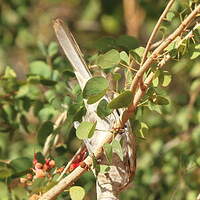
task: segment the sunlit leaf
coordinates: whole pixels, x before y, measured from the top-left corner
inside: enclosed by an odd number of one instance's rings
[[[84,139],[91,138],[94,133],[96,125],[96,123],[89,122],[83,121],[85,122],[81,122],[81,123],[78,127],[76,131],[76,136],[80,139]]]
[[[124,51],[123,51],[121,52],[120,53],[120,59],[125,62],[125,63],[129,65],[129,58],[128,54]]]
[[[200,56],[200,44],[199,44],[195,45],[195,46],[190,58],[193,59],[195,59]]]
[[[89,103],[94,103],[104,96],[109,85],[108,81],[105,78],[101,77],[96,77],[89,79],[85,86],[83,90],[83,97],[86,99],[88,99]]]
[[[112,145],[107,143],[105,144],[103,145],[105,146],[103,146],[107,160],[111,163],[112,161]]]
[[[117,65],[118,63],[119,65],[120,59],[120,55],[118,51],[114,49],[113,49],[109,51],[104,54],[100,55],[97,59],[97,66],[98,64],[101,68],[106,69],[111,68]]]
[[[121,74],[119,73],[114,73],[112,74],[113,80],[117,81],[121,79]]]
[[[133,99],[133,95],[131,91],[126,91],[122,93],[112,100],[108,105],[109,108],[112,109],[116,109],[125,107],[129,106]]]
[[[9,192],[7,184],[3,182],[0,182],[1,194],[1,199],[4,200],[9,200],[9,193],[11,192]]]
[[[49,65],[42,61],[34,61],[30,63],[30,73],[33,74],[38,75],[44,78],[49,79],[51,78],[51,69]]]
[[[4,74],[3,78],[16,78],[16,74],[14,70],[8,66],[7,66],[5,70],[5,74]]]
[[[51,57],[57,54],[58,50],[58,44],[55,42],[51,42],[48,47],[48,55]]]
[[[167,87],[170,83],[172,79],[172,75],[168,72],[167,71],[163,71],[163,80],[162,85],[163,87]]]
[[[14,169],[8,164],[3,162],[0,162],[0,179],[8,178],[9,177],[14,173]]]
[[[109,171],[110,169],[111,168],[107,165],[100,165],[99,168],[99,172],[101,173],[105,173]]]
[[[72,186],[71,188],[70,186],[69,193],[72,200],[83,200],[85,196],[85,192],[84,188],[83,188],[79,186]]]
[[[119,141],[115,139],[112,141],[112,151],[116,153],[120,158],[123,162],[123,152],[122,145],[121,147],[120,141]]]

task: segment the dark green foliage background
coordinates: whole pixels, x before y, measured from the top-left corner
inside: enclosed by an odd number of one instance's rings
[[[20,169],[14,169],[14,174],[12,178],[7,180],[3,179],[3,175],[10,172],[7,167],[3,172],[2,162],[18,162],[14,159],[20,158],[21,162],[27,159],[26,165],[33,159],[34,152],[41,151],[45,139],[36,134],[42,130],[48,136],[52,128],[52,123],[58,114],[67,109],[62,104],[68,105],[68,119],[62,127],[58,130],[62,137],[63,142],[50,154],[56,161],[58,166],[62,166],[69,160],[81,143],[75,136],[75,131],[72,125],[73,120],[80,120],[85,111],[83,105],[80,89],[74,80],[74,74],[69,63],[58,49],[52,27],[52,19],[59,17],[69,24],[85,55],[86,60],[92,64],[92,56],[99,51],[103,53],[115,47],[116,43],[110,48],[98,40],[104,36],[118,37],[125,34],[125,26],[123,16],[122,2],[114,0],[81,0],[1,0],[0,5],[0,71],[1,75],[0,83],[0,188],[5,188],[0,196],[0,200],[15,199],[27,199],[27,195],[23,187],[10,187],[10,193],[6,188],[6,184],[12,183],[12,179],[19,175]],[[170,100],[170,105],[160,107],[162,114],[143,108],[139,109],[136,117],[148,124],[149,130],[144,139],[137,137],[137,171],[134,180],[129,189],[121,194],[121,199],[132,200],[194,200],[199,192],[200,178],[200,152],[199,148],[200,142],[200,98],[198,94],[200,90],[200,62],[199,58],[191,60],[188,52],[184,57],[177,61],[173,61],[167,64],[166,68],[173,76],[172,82],[169,87],[162,90]],[[165,6],[165,1],[141,0],[139,2],[147,15],[137,44],[144,45],[157,19]],[[85,188],[87,195],[86,200],[94,199],[95,193],[95,180],[91,173],[87,173],[76,183]],[[171,32],[181,21],[179,11],[184,9],[188,2],[184,0],[175,3],[174,9],[177,16],[172,22],[165,22],[165,34]],[[190,99],[197,93],[193,105]],[[61,195],[58,199],[63,199],[62,195],[69,197],[67,193]],[[122,50],[131,50],[128,46]],[[163,35],[159,32],[158,39]],[[7,64],[10,68],[5,71]],[[113,39],[108,39],[111,44]]]

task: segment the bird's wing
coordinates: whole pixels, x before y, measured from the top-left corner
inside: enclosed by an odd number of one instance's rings
[[[65,30],[63,27],[62,22],[60,19],[56,19],[54,22],[53,26],[58,40],[65,54],[69,60],[72,65],[74,69],[75,74],[78,80],[80,86],[83,91],[83,89],[86,83],[92,76],[84,60],[81,52],[73,36],[66,25]]]

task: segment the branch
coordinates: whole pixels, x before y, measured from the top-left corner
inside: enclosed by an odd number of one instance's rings
[[[162,14],[159,19],[152,32],[146,46],[143,57],[142,56],[141,67],[146,59],[147,55],[152,43],[155,36],[162,22],[169,10],[173,4],[175,0],[170,0]]]
[[[194,20],[198,13],[200,13],[200,5],[198,5],[186,18],[174,32],[170,35],[162,42],[160,46],[159,46],[154,50],[152,54],[144,63],[140,68],[136,74],[133,80],[130,88],[133,93],[135,93],[137,86],[140,81],[141,78],[145,72],[149,69],[151,65],[158,56],[171,42],[175,40],[177,36],[181,35],[181,33],[185,31],[185,30],[193,20]],[[137,96],[135,95],[133,102],[124,112],[121,117],[120,124],[121,127],[124,127],[125,124],[131,116],[135,110],[139,101],[138,97],[142,95],[137,94]],[[141,93],[142,94],[143,93],[140,88],[137,93]],[[146,83],[144,83],[145,87],[147,87]]]
[[[53,134],[50,134],[47,138],[44,145],[43,151],[43,155],[46,156],[48,153],[51,147],[52,147],[51,144],[53,137],[54,137]],[[60,114],[54,124],[54,130],[60,126],[60,124],[61,124],[65,121],[67,113],[68,112],[64,112]],[[54,144],[55,146],[57,142],[54,142]],[[58,137],[54,138],[57,139],[57,138]]]

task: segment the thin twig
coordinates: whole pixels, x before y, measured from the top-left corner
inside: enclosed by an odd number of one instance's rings
[[[158,30],[163,20],[166,16],[166,15],[173,4],[175,0],[170,0],[167,5],[165,9],[161,15],[152,32],[146,46],[142,59],[141,63],[141,67],[143,65],[145,61],[150,48],[152,44],[154,38],[157,33]]]
[[[49,135],[46,140],[44,146],[43,151],[43,155],[46,156],[47,156],[47,155],[49,151],[52,146],[51,145],[52,140],[54,136],[53,133]],[[66,111],[62,113],[58,116],[58,117],[54,124],[54,130],[60,126],[60,124],[64,122],[66,118],[67,113]],[[57,141],[56,143],[54,141],[54,145],[56,145]],[[56,139],[57,140],[57,136]]]
[[[70,161],[68,163],[61,174],[58,178],[57,181],[59,182],[64,175],[68,170],[70,166],[80,153],[81,152],[85,149],[85,145],[82,145],[77,151]]]

